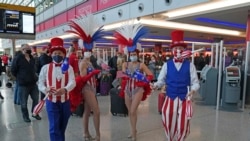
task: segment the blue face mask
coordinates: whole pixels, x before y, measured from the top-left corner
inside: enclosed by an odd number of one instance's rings
[[[62,62],[63,58],[63,57],[59,55],[56,55],[52,57],[53,61],[56,61],[54,62],[58,63]]]
[[[133,62],[137,61],[138,60],[137,56],[130,56],[130,60]]]

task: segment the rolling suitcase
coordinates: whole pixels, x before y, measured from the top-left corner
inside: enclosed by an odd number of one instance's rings
[[[82,117],[83,116],[84,108],[84,103],[83,102],[79,105],[78,106],[74,112],[72,114],[73,116]]]
[[[119,96],[119,90],[117,88],[113,88],[110,90],[111,106],[111,112],[113,116],[120,115],[127,116],[128,114],[128,110],[125,104],[125,100]]]
[[[165,93],[160,93],[158,96],[158,111],[161,115],[162,113],[162,108],[165,98]]]
[[[100,95],[104,96],[109,94],[110,88],[111,90],[111,85],[112,81],[110,80],[112,80],[111,75],[103,75],[100,82]]]

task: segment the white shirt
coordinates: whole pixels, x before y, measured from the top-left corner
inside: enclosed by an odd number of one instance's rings
[[[40,91],[46,94],[46,87],[47,89],[46,84],[45,86],[47,79],[46,81],[47,75],[49,73],[47,73],[49,66],[49,64],[45,65],[44,65],[41,70],[39,76],[38,85],[39,91]],[[76,85],[74,72],[72,66],[69,66],[68,73],[68,82],[66,86],[63,88],[67,89],[67,92],[70,92]],[[62,72],[61,67],[57,67],[53,68],[53,71],[55,71],[56,77],[55,75],[56,79],[61,79],[63,75]]]
[[[197,72],[195,67],[193,63],[190,63],[190,74],[191,80],[190,78],[191,82],[191,89],[189,90],[193,90],[196,91],[200,88],[199,81],[197,76]],[[167,70],[167,63],[164,63],[164,64],[161,70],[156,83],[154,83],[154,86],[161,87],[166,84]],[[174,64],[177,70],[179,71],[182,65],[182,63],[178,62],[174,62]]]

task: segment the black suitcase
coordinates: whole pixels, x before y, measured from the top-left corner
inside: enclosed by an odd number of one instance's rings
[[[128,110],[125,104],[125,100],[119,96],[119,90],[117,88],[113,88],[110,90],[111,106],[111,112],[113,116],[121,115],[123,116],[127,116],[128,114]]]
[[[82,117],[83,116],[84,108],[84,103],[83,102],[79,105],[78,106],[74,112],[71,114],[74,116]]]

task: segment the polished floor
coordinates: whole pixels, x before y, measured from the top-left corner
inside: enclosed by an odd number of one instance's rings
[[[186,141],[250,141],[250,118],[249,109],[245,109],[243,112],[239,112],[221,111],[223,110],[216,111],[214,106],[207,106],[196,104],[194,100],[194,116],[191,121],[191,133]],[[41,112],[42,121],[37,121],[31,117],[31,123],[26,123],[23,121],[19,105],[15,105],[13,101],[13,89],[7,88],[4,85],[0,90],[5,99],[0,101],[0,141],[49,141],[48,126],[48,119],[45,109]],[[166,141],[160,115],[157,110],[158,92],[156,91],[144,102],[141,103],[138,110],[138,123],[137,127],[138,133],[137,141]],[[128,141],[127,136],[129,133],[129,124],[128,117],[114,116],[110,113],[110,96],[98,96],[101,113],[101,141]],[[72,116],[69,121],[68,127],[66,131],[66,141],[83,141],[82,128],[82,119],[79,117]],[[94,130],[92,121],[91,119],[90,128],[90,132],[94,135]],[[30,108],[31,101],[29,101],[29,106]],[[196,95],[196,99],[200,99]]]

